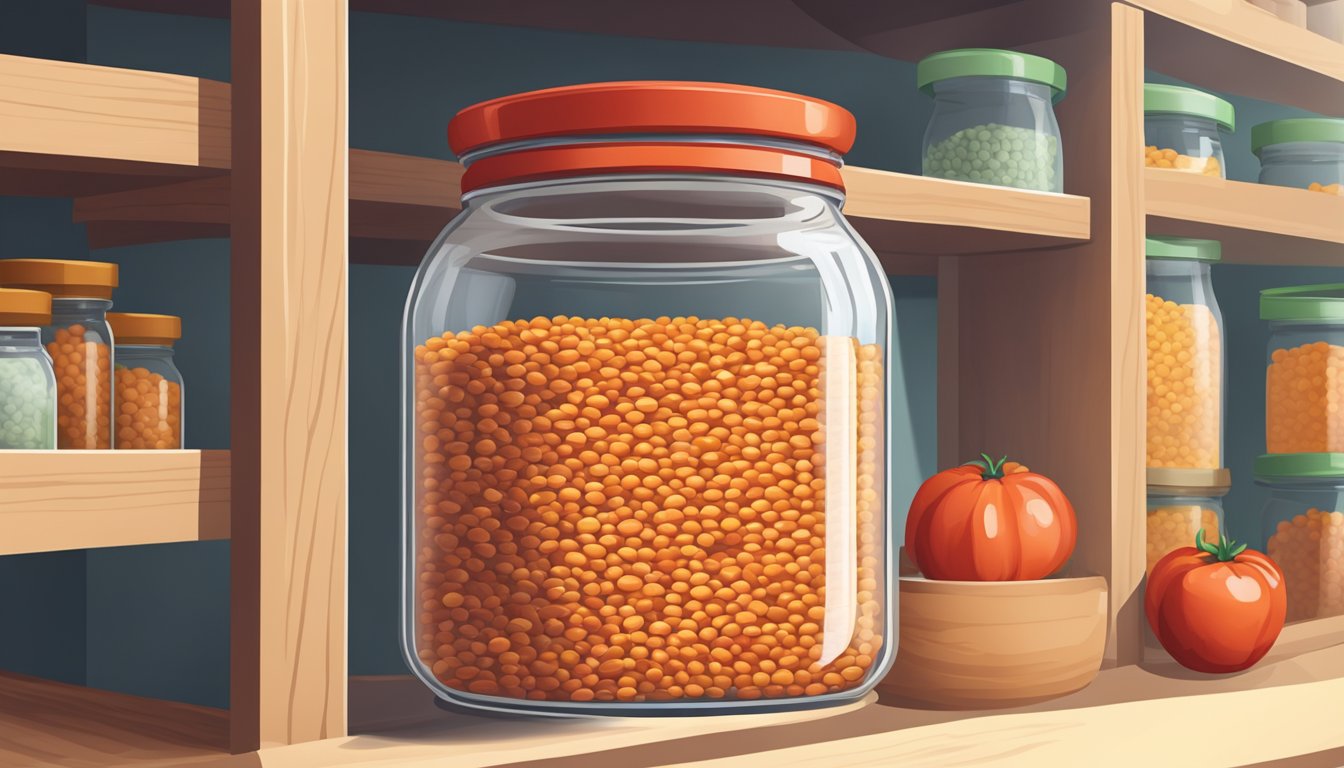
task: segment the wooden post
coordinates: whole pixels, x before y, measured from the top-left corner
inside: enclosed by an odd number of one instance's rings
[[[234,751],[342,736],[346,727],[347,95],[346,6],[345,0],[232,0],[233,109],[232,114],[232,614],[231,731]]]

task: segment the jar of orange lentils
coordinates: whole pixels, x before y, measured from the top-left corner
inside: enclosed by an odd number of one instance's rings
[[[1222,443],[1224,391],[1223,320],[1211,283],[1211,266],[1221,259],[1221,247],[1218,241],[1154,236],[1146,240],[1147,444],[1147,466],[1151,468],[1197,468],[1211,470],[1223,467]]]
[[[1149,573],[1160,559],[1175,549],[1190,546],[1202,529],[1205,540],[1216,541],[1225,530],[1222,498],[1231,490],[1231,476],[1229,470],[1181,469],[1148,468],[1147,473],[1147,552],[1146,565]]]
[[[1328,284],[1265,290],[1261,292],[1260,317],[1271,325],[1266,383],[1266,453],[1344,453],[1344,284]]]
[[[1234,108],[1230,102],[1194,88],[1157,84],[1144,84],[1144,100],[1145,166],[1173,170],[1226,179],[1225,161],[1219,131],[1234,131]]]
[[[118,283],[118,266],[112,263],[66,260],[13,259],[0,261],[0,285],[51,293],[51,323],[43,328],[42,339],[52,359],[57,383],[57,441],[59,449],[107,449],[112,447],[112,384],[113,338],[105,315],[112,305],[112,294]]]
[[[1260,456],[1255,467],[1257,483],[1269,488],[1271,494],[1263,513],[1267,553],[1283,570],[1288,599],[1287,620],[1294,621],[1344,614],[1344,453],[1304,453]]]
[[[184,384],[182,375],[174,362],[174,343],[181,338],[181,322],[178,316],[135,313],[108,313],[108,319],[116,339],[115,392],[116,449],[179,449],[183,447]]]
[[[413,670],[443,700],[479,707],[544,713],[679,714],[818,706],[862,697],[884,673],[894,652],[894,604],[886,479],[888,383],[884,370],[893,312],[879,262],[839,213],[845,191],[838,165],[854,136],[854,117],[834,104],[780,91],[714,83],[624,82],[559,88],[497,99],[462,110],[449,125],[450,144],[468,167],[462,182],[464,208],[425,257],[411,289],[404,325],[405,651]]]
[[[1257,124],[1252,130],[1252,150],[1260,160],[1261,167],[1259,183],[1299,188],[1338,196],[1344,194],[1344,118],[1292,118]]]

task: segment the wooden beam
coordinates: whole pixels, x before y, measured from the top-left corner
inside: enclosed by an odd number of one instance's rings
[[[232,203],[233,493],[231,730],[234,751],[337,737],[346,729],[346,624],[347,128],[347,9],[344,0],[233,0],[232,11],[234,108]]]

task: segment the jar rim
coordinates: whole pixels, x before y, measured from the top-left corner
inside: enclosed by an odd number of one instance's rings
[[[1232,483],[1230,469],[1148,467],[1146,471],[1146,485],[1149,493],[1167,496],[1197,496],[1222,497],[1230,491]]]
[[[1230,132],[1235,130],[1235,109],[1231,103],[1210,93],[1189,87],[1149,83],[1144,84],[1144,114],[1176,114],[1204,118],[1214,121],[1221,127]]]
[[[1171,260],[1213,262],[1221,262],[1221,242],[1216,240],[1179,237],[1173,236],[1150,236],[1145,239],[1145,257],[1150,260]]]
[[[1252,129],[1251,144],[1252,152],[1258,156],[1265,147],[1281,144],[1303,142],[1344,143],[1344,118],[1290,118],[1265,122],[1255,125]]]
[[[1052,101],[1057,103],[1064,97],[1067,86],[1067,74],[1063,67],[1048,58],[1010,50],[987,48],[964,48],[938,52],[924,58],[917,65],[916,75],[917,87],[927,95],[934,95],[932,85],[940,81],[965,77],[994,77],[1020,80],[1047,85],[1052,89]]]
[[[1344,453],[1289,453],[1287,454],[1263,454],[1255,460],[1254,471],[1257,483],[1272,485],[1284,481],[1314,480],[1333,481],[1344,485]]]
[[[1337,283],[1265,289],[1261,291],[1260,306],[1260,318],[1267,321],[1330,322],[1344,322],[1344,283]]]

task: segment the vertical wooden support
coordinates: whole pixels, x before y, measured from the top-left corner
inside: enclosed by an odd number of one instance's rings
[[[342,0],[232,0],[233,109],[232,114],[232,456],[232,745],[235,752],[344,735],[346,724],[347,102],[346,2]]]
[[[1143,13],[1127,6],[1098,4],[1074,33],[1023,48],[1054,59],[1066,68],[1070,87],[1056,109],[1063,134],[1066,190],[1092,198],[1092,239],[1088,243],[1055,250],[965,257],[940,263],[940,397],[953,401],[940,404],[940,462],[966,461],[982,452],[1007,453],[1056,479],[1076,506],[1080,529],[1078,548],[1069,567],[1074,575],[1104,575],[1110,590],[1107,666],[1138,662],[1141,651],[1141,583],[1144,567],[1144,371],[1142,143]]]

